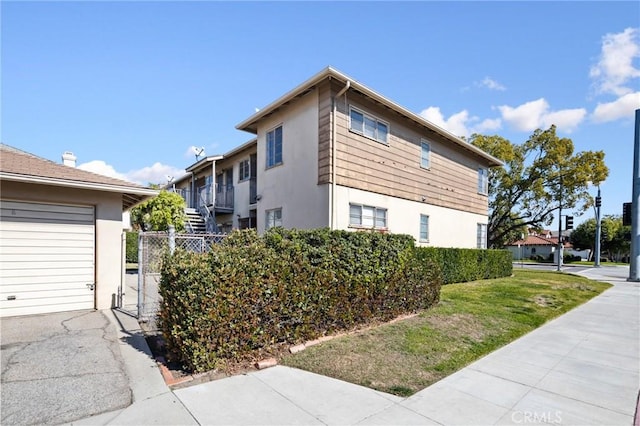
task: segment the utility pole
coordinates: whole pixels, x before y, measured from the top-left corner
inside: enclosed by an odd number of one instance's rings
[[[601,246],[600,248],[601,240],[601,218],[600,214],[601,206],[601,194],[600,187],[598,184],[598,191],[595,202],[596,212],[596,237],[595,244],[595,258],[594,267],[599,268],[600,266],[600,260]]]
[[[557,262],[557,271],[561,273],[561,269],[563,258],[563,253],[562,230],[562,204],[560,200],[559,212],[558,217],[558,233]]]
[[[634,149],[632,193],[631,230],[631,247],[630,270],[628,281],[640,281],[640,277],[638,269],[640,258],[640,178],[640,109],[635,109],[635,126]]]

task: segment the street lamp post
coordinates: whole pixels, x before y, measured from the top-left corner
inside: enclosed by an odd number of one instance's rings
[[[600,246],[601,242],[601,220],[600,216],[601,200],[601,192],[599,184],[598,186],[598,191],[597,196],[595,201],[596,217],[596,225],[595,248],[595,258],[594,267],[599,268],[600,266],[600,258],[601,250]]]

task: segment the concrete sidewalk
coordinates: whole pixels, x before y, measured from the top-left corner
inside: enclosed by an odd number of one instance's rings
[[[315,374],[280,366],[257,372],[171,391],[163,383],[150,358],[142,359],[139,349],[128,354],[127,343],[121,346],[126,362],[132,362],[132,371],[145,371],[138,390],[134,389],[134,404],[125,409],[82,420],[73,424],[189,424],[234,425],[333,424],[346,425],[503,424],[632,425],[640,381],[640,354],[639,340],[640,284],[626,282],[628,268],[605,267],[581,272],[585,276],[613,283],[614,287],[594,299],[418,393],[409,398],[401,398]],[[139,335],[136,330],[127,332],[131,339]],[[147,387],[148,379],[154,383]]]

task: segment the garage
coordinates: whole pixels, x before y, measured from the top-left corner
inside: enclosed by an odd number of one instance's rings
[[[95,268],[95,223],[93,206],[83,206],[25,202],[5,200],[0,207],[0,245],[2,249],[2,256],[0,260],[0,316],[8,316],[45,313],[94,308]]]
[[[75,155],[66,151],[62,157],[63,163],[58,163],[4,144],[0,143],[0,181],[2,188],[0,195],[0,317],[5,317],[91,309],[111,309],[117,306],[124,284],[124,255],[123,212],[158,193],[153,189],[119,179],[75,168]]]

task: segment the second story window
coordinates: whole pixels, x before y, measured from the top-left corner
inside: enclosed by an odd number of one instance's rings
[[[431,168],[430,167],[430,145],[427,140],[422,139],[421,142],[421,167],[427,169]]]
[[[249,179],[250,177],[250,161],[251,160],[247,159],[246,160],[242,160],[239,164],[239,182],[241,182]]]
[[[478,193],[485,195],[489,194],[488,193],[488,170],[482,167],[478,169]]]
[[[388,131],[389,127],[388,124],[374,117],[364,113],[352,107],[350,109],[350,130],[354,132],[375,140],[384,144],[388,144]]]
[[[277,166],[283,162],[282,155],[282,139],[283,135],[282,126],[278,126],[278,127],[268,132],[266,136],[266,168]]]

